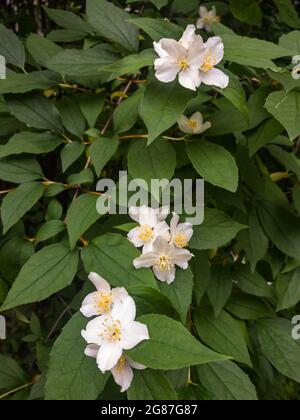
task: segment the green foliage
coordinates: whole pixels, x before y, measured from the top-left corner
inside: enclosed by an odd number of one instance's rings
[[[200,3],[210,9],[215,6],[222,23],[212,23],[212,32],[198,31],[203,37],[220,36],[224,44],[224,59],[217,66],[230,78],[226,89],[201,84],[196,92],[183,88],[177,81],[162,83],[154,75],[154,61],[157,57],[152,45],[165,37],[179,40],[188,24],[197,23],[199,2],[195,0],[171,0],[133,1],[88,0],[67,2],[66,8],[33,6],[34,17],[16,7],[12,15],[3,10],[0,27],[0,55],[6,59],[7,78],[0,80],[0,200],[1,226],[0,249],[0,309],[7,321],[7,339],[1,342],[0,369],[0,399],[94,400],[98,399],[161,400],[238,400],[299,399],[300,369],[300,343],[293,338],[292,317],[300,313],[300,165],[300,80],[292,78],[292,56],[300,54],[300,21],[293,0],[229,0]],[[135,269],[132,261],[141,254],[126,238],[128,231],[135,226],[127,215],[99,214],[96,209],[97,200],[105,191],[95,192],[98,179],[118,179],[119,171],[128,171],[130,179],[139,178],[150,184],[153,179],[205,179],[204,222],[196,227],[189,245],[194,256],[187,270],[177,269],[176,280],[170,285],[157,281],[150,268]],[[135,362],[145,365],[146,370],[135,370],[132,385],[124,395],[112,385],[112,375],[100,373],[94,359],[84,356],[85,342],[80,336],[88,321],[78,312],[83,299],[92,289],[87,277],[91,271],[104,277],[112,287],[124,287],[136,302],[138,320],[148,326],[150,338],[125,353]],[[176,124],[183,114],[188,117],[200,111],[204,122],[210,122],[212,127],[200,134],[183,133]]]

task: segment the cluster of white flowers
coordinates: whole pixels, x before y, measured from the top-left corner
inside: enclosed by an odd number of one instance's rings
[[[130,387],[133,377],[133,372],[132,368],[139,369],[145,369],[145,366],[138,364],[131,360],[125,355],[124,350],[128,350],[133,348],[142,341],[150,339],[147,326],[139,322],[135,321],[136,313],[136,307],[134,301],[124,288],[111,288],[107,281],[95,273],[90,273],[89,278],[97,289],[97,291],[87,295],[82,304],[81,309],[82,314],[87,317],[97,316],[87,324],[86,329],[82,331],[82,335],[88,344],[85,350],[85,354],[90,357],[94,357],[101,372],[111,371],[116,383],[121,386],[121,392],[126,391]]]
[[[193,256],[186,248],[193,234],[192,224],[188,223],[179,223],[179,216],[174,213],[169,227],[165,220],[169,213],[169,208],[155,209],[144,206],[140,207],[134,207],[130,208],[129,213],[132,219],[140,225],[132,229],[128,234],[128,239],[132,242],[134,246],[143,250],[142,255],[135,259],[133,263],[136,268],[152,268],[155,275],[158,280],[170,284],[175,280],[176,270],[176,266],[184,269],[188,269],[188,263]]]
[[[224,54],[224,46],[221,38],[217,36],[210,37],[205,43],[201,36],[196,34],[196,29],[195,25],[188,25],[182,37],[179,41],[168,38],[163,38],[158,42],[154,42],[154,49],[159,56],[154,63],[157,79],[165,83],[173,82],[177,76],[180,84],[186,88],[195,91],[202,83],[218,87],[223,89],[227,87],[229,83],[229,78],[225,73],[214,67],[222,61]],[[208,12],[206,8],[200,7],[200,18],[197,23],[197,28],[211,29],[211,23],[219,21],[218,17],[215,10]]]

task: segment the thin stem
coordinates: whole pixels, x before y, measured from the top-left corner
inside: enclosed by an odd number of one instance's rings
[[[0,399],[2,399],[12,394],[17,392],[30,386],[34,384],[35,382],[33,379],[32,381],[21,386],[13,389],[1,395],[0,394]]]

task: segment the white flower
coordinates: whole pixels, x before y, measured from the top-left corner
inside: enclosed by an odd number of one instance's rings
[[[187,247],[190,240],[193,235],[193,225],[190,223],[179,223],[179,217],[174,211],[173,213],[173,217],[171,221],[170,228],[171,226],[171,240],[170,244],[175,246],[178,248],[183,248]]]
[[[199,13],[200,17],[197,22],[197,28],[200,29],[205,29],[209,32],[211,32],[211,24],[220,22],[221,18],[219,18],[221,17],[216,15],[216,10],[214,6],[210,12],[206,7],[202,6],[200,6]]]
[[[185,133],[192,134],[198,134],[202,133],[211,127],[211,123],[207,122],[203,123],[203,117],[201,113],[200,112],[196,112],[189,118],[188,118],[184,115],[182,115],[178,121],[178,124],[181,131]]]
[[[170,237],[169,231],[169,227],[164,220],[168,214],[168,208],[164,208],[161,210],[157,209],[153,209],[146,206],[142,206],[140,207],[131,207],[129,210],[129,214],[133,220],[140,224],[139,226],[131,230],[127,235],[128,239],[132,242],[134,246],[138,248],[143,246],[143,252],[148,252],[152,250],[152,246],[155,239],[159,236],[163,236],[168,241]]]
[[[83,302],[80,310],[84,316],[88,317],[97,316],[101,315],[110,311],[115,304],[123,301],[128,295],[127,291],[123,288],[117,288],[111,289],[111,288],[107,281],[97,274],[92,272],[89,276],[90,281],[96,286],[97,291],[87,295]]]
[[[227,87],[229,83],[229,77],[220,70],[213,67],[222,61],[224,54],[224,45],[220,37],[216,36],[217,37],[211,37],[204,45],[205,48],[202,51],[202,59],[200,67],[200,81],[207,85],[211,85],[219,87],[223,89]]]
[[[196,29],[194,25],[189,25],[183,35],[179,42],[173,39],[164,38],[157,43],[154,41],[154,48],[160,58],[156,59],[154,64],[156,72],[155,74],[158,80],[162,82],[167,83],[174,81],[178,75],[180,84],[184,87],[191,90],[196,90],[200,83],[199,76],[199,68],[202,62],[201,52],[203,47],[203,41],[201,37],[194,34]]]
[[[131,349],[144,340],[149,340],[149,335],[147,326],[141,323],[134,321],[136,314],[136,308],[133,300],[129,295],[124,299],[122,304],[115,304],[110,314],[99,316],[88,323],[85,330],[82,330],[82,335],[88,344],[95,344],[99,346],[97,354],[97,363],[99,368],[103,373],[115,367],[123,354],[123,350],[127,350]]]
[[[146,367],[140,364],[133,361],[124,354],[120,358],[115,366],[111,370],[113,376],[116,383],[121,386],[121,392],[125,392],[131,385],[133,378],[133,370],[132,368],[140,370],[146,369]],[[87,356],[96,358],[99,350],[99,346],[95,345],[88,345],[85,350],[85,353]]]
[[[140,268],[145,267],[147,268],[152,267],[155,275],[157,279],[163,282],[170,284],[175,280],[176,266],[180,266],[183,270],[188,268],[188,262],[193,256],[188,250],[180,249],[174,247],[167,242],[163,237],[158,237],[153,244],[153,250],[142,255],[134,260],[134,264],[135,268]]]

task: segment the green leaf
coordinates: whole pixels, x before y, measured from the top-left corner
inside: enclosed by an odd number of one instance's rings
[[[129,22],[130,15],[120,8],[117,7],[112,3],[105,0],[87,0],[86,11],[89,23],[91,24],[96,33],[119,44],[129,51],[136,51],[138,48],[138,32],[135,26]]]
[[[102,171],[105,166],[115,154],[119,146],[119,142],[116,138],[97,137],[93,142],[90,149],[90,155],[97,175],[100,176]]]
[[[235,363],[228,361],[224,362],[214,363],[197,367],[197,369],[201,382],[206,389],[213,393],[217,400],[238,400],[242,401],[249,400],[256,400],[258,399],[255,388],[249,378]]]
[[[3,225],[3,230],[4,234],[22,218],[39,200],[42,196],[44,192],[45,188],[42,183],[34,182],[22,184],[12,191],[7,194],[4,198],[2,202],[1,211],[1,217]]]
[[[177,400],[177,396],[176,392],[171,384],[164,374],[154,370],[148,369],[144,370],[134,370],[134,376],[133,381],[127,393],[129,401],[130,400]]]
[[[0,94],[20,93],[24,93],[29,92],[36,89],[47,89],[58,84],[59,82],[59,76],[50,71],[46,70],[47,71],[38,71],[27,74],[17,73],[9,73],[6,79],[1,80],[0,89]]]
[[[290,27],[297,29],[300,29],[300,19],[294,6],[291,0],[273,0],[277,7],[279,12],[279,18],[282,23],[284,23]]]
[[[280,163],[285,167],[288,172],[293,172],[296,176],[299,181],[300,179],[300,169],[299,160],[295,154],[294,152],[290,153],[282,149],[281,147],[273,145],[271,145],[267,147],[267,148],[271,155],[272,156]]]
[[[247,295],[237,294],[233,294],[230,298],[226,305],[226,309],[232,314],[236,317],[242,320],[255,320],[275,316],[275,313],[263,300],[253,296]]]
[[[283,129],[282,125],[273,118],[270,118],[264,122],[252,133],[248,137],[248,145],[250,154],[250,158],[259,150],[267,144],[272,142],[278,135],[282,133]]]
[[[7,63],[12,64],[19,67],[24,67],[25,61],[25,51],[23,45],[16,35],[12,31],[8,29],[2,24],[0,24],[0,54],[5,57]]]
[[[260,220],[265,231],[268,236],[278,249],[289,256],[300,260],[300,223],[299,218],[292,213],[283,208],[268,202],[261,202],[261,204],[258,208],[258,212]]]
[[[67,179],[68,184],[71,185],[76,186],[74,185],[92,184],[94,180],[94,176],[93,171],[89,168],[84,168],[81,172],[70,175]]]
[[[101,216],[96,209],[97,196],[92,195],[88,194],[82,194],[72,202],[68,210],[66,218],[67,229],[68,231],[71,249],[74,248],[78,240]]]
[[[22,268],[11,289],[4,303],[0,309],[3,311],[25,304],[44,300],[55,293],[71,284],[77,271],[78,261],[78,254],[77,250],[72,252],[63,243],[57,243],[44,248],[32,256]]]
[[[300,92],[293,91],[286,93],[282,91],[271,93],[267,98],[265,106],[269,113],[273,115],[283,126],[287,130],[290,140],[294,140],[300,133]]]
[[[196,256],[191,260],[191,268],[193,272],[194,278],[194,291],[197,303],[199,305],[203,297],[206,292],[210,282],[211,274],[211,267],[208,256],[208,253],[203,251],[193,250],[193,254]]]
[[[51,20],[52,20],[59,26],[66,29],[74,30],[74,27],[78,31],[88,34],[92,31],[90,26],[82,19],[76,14],[66,10],[50,8],[43,5],[43,9]]]
[[[32,181],[43,178],[43,173],[41,167],[35,159],[19,157],[20,158],[8,158],[0,159],[0,178],[5,181],[17,183],[24,183]]]
[[[236,237],[237,233],[246,228],[246,226],[238,223],[224,213],[216,209],[205,208],[205,216],[203,224],[198,226],[194,226],[194,234],[191,240],[190,244],[191,248],[203,250],[219,248],[225,245],[229,242]]]
[[[47,68],[62,74],[65,75],[73,75],[77,77],[90,76],[96,76],[99,78],[101,75],[98,70],[102,67],[111,63],[117,60],[120,57],[114,53],[108,45],[104,44],[100,44],[95,47],[82,50],[74,49],[67,49],[60,52],[50,58],[47,62]]]
[[[128,239],[120,235],[109,233],[102,236],[97,237],[90,243],[88,247],[84,248],[82,252],[82,257],[86,273],[87,272],[96,272],[102,276],[111,284],[117,287],[128,287],[141,285],[157,289],[156,280],[155,282],[154,277],[149,269],[142,269],[136,270],[133,265],[133,260],[140,255],[139,251],[131,245]]]
[[[179,26],[164,19],[154,18],[156,19],[144,17],[143,18],[139,18],[135,18],[130,20],[131,23],[137,26],[150,36],[154,41],[159,41],[163,38],[180,39],[183,33],[183,29]]]
[[[150,0],[152,4],[153,3],[156,6],[159,11],[160,9],[168,4],[168,0]]]
[[[263,15],[258,1],[254,0],[230,0],[230,9],[232,13],[235,18],[242,22],[248,23],[250,25],[260,26],[262,22]]]
[[[36,237],[36,244],[47,240],[54,237],[63,231],[66,227],[64,222],[60,220],[49,220],[43,225],[41,227],[38,231]]]
[[[276,289],[279,300],[277,307],[277,311],[281,311],[289,308],[296,305],[300,300],[300,283],[299,279],[300,273],[300,268],[297,269],[288,273],[279,275],[276,281]]]
[[[248,214],[248,221],[249,229],[243,231],[239,233],[238,238],[239,243],[246,253],[251,267],[251,272],[255,271],[256,266],[259,261],[263,259],[266,254],[268,249],[269,241],[265,234],[257,216],[256,210],[254,208],[250,208]]]
[[[231,271],[226,269],[217,267],[212,267],[210,281],[207,291],[211,304],[212,304],[215,316],[217,318],[226,304],[231,294],[233,286],[233,280]]]
[[[5,390],[5,389],[9,390],[17,387],[22,385],[26,383],[26,376],[24,372],[16,361],[10,357],[2,354],[0,354],[0,389]]]
[[[138,140],[131,143],[128,154],[128,170],[130,175],[134,178],[143,179],[150,185],[152,180],[156,179],[160,180],[164,179],[171,180],[174,174],[176,166],[176,155],[175,150],[172,144],[162,139],[158,139],[147,147],[147,142],[143,140]]]
[[[86,319],[80,314],[75,314],[63,329],[61,334],[54,344],[50,355],[50,359],[47,380],[45,388],[46,396],[46,400],[96,400],[103,390],[109,375],[101,374],[97,367],[95,359],[85,356],[84,351],[86,344],[80,337],[80,333],[86,324]]]
[[[14,281],[22,267],[29,259],[34,253],[33,244],[21,237],[14,236],[10,239],[0,248],[0,273],[3,278],[10,284]]]
[[[168,298],[163,294],[157,290],[149,287],[137,285],[135,286],[128,286],[127,290],[131,297],[132,296],[135,302],[137,310],[137,316],[149,314],[161,314],[173,317],[174,313],[174,310]]]
[[[299,346],[293,338],[291,333],[292,329],[291,321],[280,318],[275,319],[267,319],[258,321],[257,325],[258,339],[261,346],[261,349],[265,356],[276,369],[284,375],[300,383],[300,351]]]
[[[183,88],[176,82],[170,83],[168,84],[162,83],[155,79],[150,82],[145,91],[145,94],[140,106],[140,114],[148,130],[148,143],[149,145],[165,131],[176,123],[186,108],[189,100],[192,98],[192,92]]]
[[[280,37],[279,41],[279,45],[284,48],[289,49],[291,50],[294,55],[300,54],[300,31],[293,31],[286,34],[284,34]]]
[[[154,52],[151,48],[150,50],[143,50],[141,53],[128,56],[111,64],[110,64],[99,69],[100,71],[113,73],[115,75],[122,76],[128,74],[133,74],[137,73],[140,69],[144,67],[153,66],[156,57]]]
[[[39,133],[29,132],[21,132],[16,134],[4,145],[0,147],[0,158],[6,157],[12,155],[16,155],[24,153],[38,154],[47,153],[52,151],[56,149],[63,141],[57,136],[47,132]]]
[[[37,63],[47,68],[47,63],[49,59],[55,55],[63,50],[61,47],[48,39],[35,34],[30,34],[26,41],[26,47],[28,51]]]
[[[62,168],[63,172],[66,172],[69,167],[76,161],[78,160],[80,156],[84,153],[85,149],[85,145],[82,142],[76,141],[73,142],[68,144],[63,148],[61,152],[61,156]]]
[[[120,134],[125,132],[131,129],[135,124],[138,118],[138,108],[143,92],[142,88],[141,90],[136,91],[133,95],[121,102],[116,108],[113,114],[113,121],[115,134]]]
[[[187,153],[196,171],[208,182],[232,192],[236,192],[238,185],[238,169],[235,160],[231,154],[223,147],[213,143],[198,139],[187,145]]]
[[[215,318],[212,310],[208,308],[199,308],[195,313],[195,325],[198,333],[202,341],[216,351],[225,354],[246,365],[251,366],[251,362],[247,347],[247,343],[244,334],[244,324],[234,318],[228,313],[224,311],[221,312],[218,318]]]
[[[105,103],[105,96],[100,94],[88,94],[85,96],[81,97],[80,101],[79,99],[79,104],[81,111],[88,123],[89,128],[93,128],[95,126],[96,122],[104,107]]]
[[[71,133],[80,138],[83,134],[85,130],[86,126],[85,120],[81,112],[79,105],[73,100],[67,97],[57,102],[57,107],[59,111],[62,122],[65,128]]]
[[[228,357],[216,353],[204,346],[191,335],[186,328],[176,321],[162,315],[144,315],[137,320],[147,325],[149,331],[150,339],[143,342],[133,349],[127,352],[130,358],[137,362],[154,369],[161,369],[165,370],[176,369],[180,369],[184,367],[188,367],[193,365],[204,364],[216,361],[226,360]]]
[[[251,273],[249,266],[242,266],[234,273],[234,277],[237,282],[240,289],[245,293],[259,297],[272,299],[274,296],[273,287],[269,286],[263,277],[257,272]]]
[[[52,130],[56,132],[61,132],[63,128],[59,116],[58,112],[55,106],[52,102],[41,95],[27,95],[17,96],[12,97],[7,100],[7,104],[10,110],[11,114],[21,121],[29,126],[36,128],[43,129],[48,129]]]
[[[228,75],[229,79],[229,84],[227,88],[223,89],[216,88],[216,90],[226,97],[235,107],[237,109],[241,112],[246,120],[246,122],[249,118],[247,103],[245,92],[238,78],[233,73],[226,69],[222,69],[223,72]]]
[[[180,319],[183,324],[185,323],[188,311],[192,301],[193,279],[193,275],[190,269],[184,270],[180,270],[178,269],[176,273],[176,278],[174,282],[170,285],[163,283],[159,284],[160,289],[163,294],[167,297],[172,304],[174,308],[180,316]]]
[[[272,60],[277,58],[289,56],[291,55],[291,51],[289,50],[267,41],[258,39],[223,33],[222,38],[224,45],[224,59],[242,65],[265,69],[270,68],[276,68],[276,67]]]

